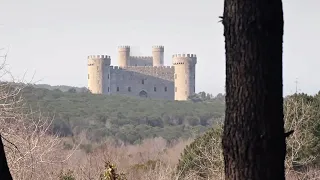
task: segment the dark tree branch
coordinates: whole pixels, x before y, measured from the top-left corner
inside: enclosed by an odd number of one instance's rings
[[[223,16],[219,16],[220,19],[222,19],[217,22],[221,22],[223,25]]]
[[[285,138],[286,138],[293,134],[294,132],[294,130],[290,130],[292,131],[287,132],[284,134]]]

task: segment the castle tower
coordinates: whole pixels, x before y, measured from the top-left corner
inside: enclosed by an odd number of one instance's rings
[[[118,49],[118,66],[121,67],[125,67],[129,65],[130,53],[130,46],[119,46]]]
[[[174,88],[175,94],[175,100],[187,100],[189,96],[195,93],[195,66],[197,62],[197,58],[195,54],[177,54],[172,57],[174,68],[175,66],[174,80],[175,90]]]
[[[110,80],[110,68],[111,60],[110,56],[104,55],[94,55],[92,56],[88,56],[88,87],[90,91],[94,94],[109,94]]]
[[[163,66],[164,64],[164,46],[153,46],[152,49],[153,62],[153,66]]]

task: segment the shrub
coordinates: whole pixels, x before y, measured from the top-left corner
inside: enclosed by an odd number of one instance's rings
[[[62,171],[61,172],[58,177],[59,177],[59,180],[76,180],[73,174],[73,171],[69,170],[65,173]]]
[[[100,180],[127,180],[127,179],[124,173],[118,173],[116,169],[116,166],[110,163],[111,162],[106,162],[105,165],[105,171],[100,176]]]
[[[197,138],[189,145],[185,148],[183,153],[181,154],[181,158],[178,163],[177,170],[181,178],[182,178],[189,174],[195,174],[200,177],[205,178],[210,178],[219,179],[223,177],[223,159],[221,142],[221,138],[223,127],[220,123],[208,131],[203,135]]]

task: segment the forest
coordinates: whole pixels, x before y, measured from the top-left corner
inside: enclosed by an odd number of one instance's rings
[[[111,96],[95,95],[72,87],[65,90],[41,88],[33,85],[9,85],[4,83],[0,91],[1,97],[19,97],[5,103],[9,105],[14,102],[12,111],[4,108],[6,115],[16,117],[10,121],[2,120],[3,125],[0,130],[14,145],[4,141],[11,172],[16,179],[29,179],[33,177],[38,180],[47,177],[60,180],[91,179],[97,179],[109,176],[107,170],[111,168],[121,180],[128,179],[156,179],[160,180],[179,179],[224,179],[224,167],[221,143],[225,103],[223,95],[213,96],[203,92],[190,97],[189,101],[184,102],[155,100],[118,96]],[[284,118],[286,131],[294,130],[294,134],[287,140],[286,174],[289,180],[311,179],[319,176],[320,133],[320,93],[313,96],[301,93],[288,96],[284,98]],[[32,163],[33,170],[29,170]],[[23,112],[16,110],[22,108]]]
[[[185,102],[144,99],[131,97],[117,96],[94,95],[80,88],[69,87],[65,86],[52,88],[50,85],[28,85],[21,90],[22,96],[32,109],[41,111],[41,113],[54,118],[52,129],[52,133],[62,136],[75,136],[84,130],[88,132],[88,139],[94,142],[98,142],[106,138],[113,138],[129,144],[136,144],[147,138],[161,137],[169,141],[176,140],[180,138],[185,139],[196,136],[204,132],[212,126],[213,122],[222,120],[224,112],[224,98],[222,94],[215,96],[202,92],[191,97],[189,101]]]

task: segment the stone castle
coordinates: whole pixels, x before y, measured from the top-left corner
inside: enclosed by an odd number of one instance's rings
[[[197,62],[197,58],[195,54],[176,54],[172,56],[172,60],[173,66],[164,66],[164,46],[152,46],[152,56],[130,56],[130,46],[120,46],[118,49],[118,66],[111,66],[111,57],[107,55],[98,55],[88,56],[88,87],[91,92],[95,94],[102,94],[111,95],[116,94],[141,97],[145,97],[155,99],[180,100],[181,101],[186,100],[191,95],[195,93],[195,66]]]

